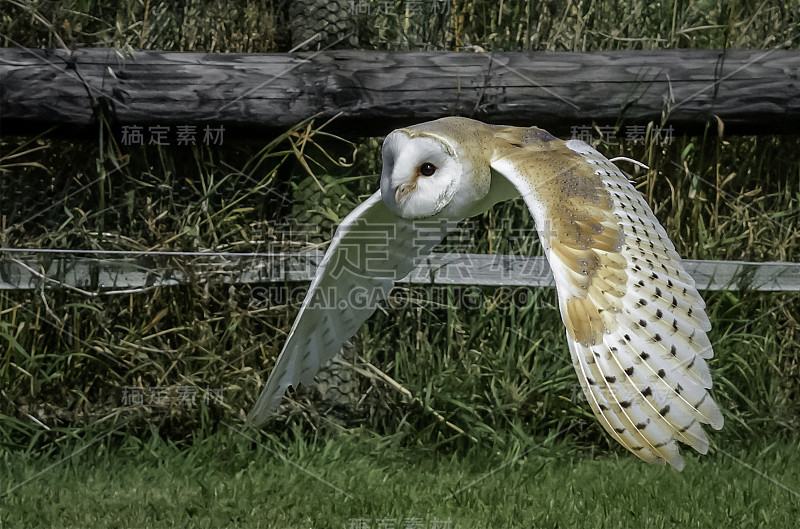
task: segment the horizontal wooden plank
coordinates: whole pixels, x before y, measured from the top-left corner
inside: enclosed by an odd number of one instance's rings
[[[3,117],[3,133],[58,124],[71,135],[81,128],[94,130],[98,106],[104,106],[116,125],[224,124],[228,133],[258,129],[285,129],[305,118],[320,113],[325,117],[341,113],[333,128],[346,135],[383,134],[399,126],[456,114],[496,123],[539,126],[557,134],[569,134],[573,126],[628,124],[660,123],[662,112],[669,108],[669,122],[677,131],[701,128],[715,114],[726,124],[726,132],[765,133],[800,131],[800,52],[795,50],[692,50],[496,53],[349,51],[284,54],[222,54],[137,51],[131,57],[110,49],[49,50],[0,48],[0,113]]]
[[[181,256],[153,255],[136,258],[38,257],[15,258],[7,254],[0,262],[0,290],[18,290],[66,288],[88,295],[108,295],[146,291],[154,288],[176,286],[187,283],[210,282],[229,284],[268,284],[311,281],[322,256],[321,251],[304,254],[242,256],[192,256],[190,260]],[[552,274],[545,257],[451,253],[433,254],[402,281],[407,284],[426,285],[534,287],[553,286]],[[686,269],[695,279],[700,290],[800,291],[800,263],[772,262],[760,263],[735,261],[683,260]]]

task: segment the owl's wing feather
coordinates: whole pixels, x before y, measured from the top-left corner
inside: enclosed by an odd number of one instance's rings
[[[711,327],[692,277],[686,273],[671,241],[646,202],[614,164],[584,142],[549,139],[511,127],[500,131],[491,166],[518,189],[535,219],[540,238],[553,271],[573,364],[590,406],[607,432],[644,461],[684,467],[675,441],[682,441],[704,454],[709,444],[701,424],[721,429],[724,417],[706,390],[712,385],[706,360],[714,355],[706,333]]]
[[[299,384],[310,384],[319,370],[338,353],[344,342],[355,334],[362,323],[373,314],[381,300],[387,298],[396,281],[402,278],[414,269],[420,258],[429,254],[433,247],[441,241],[448,229],[445,221],[412,221],[397,217],[386,207],[378,191],[352,211],[340,224],[318,268],[283,348],[260,396],[248,417],[248,422],[254,425],[263,424],[276,411],[287,388]]]

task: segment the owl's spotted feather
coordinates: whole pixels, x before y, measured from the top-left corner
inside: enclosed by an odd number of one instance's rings
[[[724,417],[706,390],[712,386],[707,360],[713,353],[706,332],[711,329],[703,302],[666,233],[640,194],[614,164],[582,141],[562,141],[540,129],[494,126],[463,118],[445,118],[392,132],[385,141],[381,189],[342,223],[320,267],[282,354],[250,418],[254,423],[264,422],[288,385],[310,381],[323,361],[334,355],[342,344],[375,309],[377,302],[350,312],[310,306],[308,301],[320,285],[345,285],[349,290],[360,284],[377,284],[386,292],[394,278],[370,268],[366,250],[382,246],[397,261],[398,251],[410,253],[391,269],[404,274],[445,234],[440,229],[422,250],[410,238],[418,235],[409,219],[423,218],[455,221],[483,212],[497,202],[522,195],[533,216],[554,275],[572,361],[589,404],[608,433],[644,461],[684,467],[675,441],[682,441],[704,454],[709,443],[701,424],[721,429]],[[358,220],[396,218],[399,239],[364,238]],[[354,243],[363,250],[353,269],[336,282],[327,270],[346,258],[352,267],[353,252],[345,252],[341,246]],[[345,292],[337,291],[338,298],[345,299]]]
[[[701,423],[720,429],[724,418],[706,391],[712,383],[706,360],[713,354],[706,332],[711,327],[693,280],[683,269],[673,245],[640,194],[613,164],[584,142],[552,140],[534,150],[498,148],[492,166],[512,181],[522,194],[534,215],[554,274],[572,359],[588,402],[610,435],[646,462],[668,462],[679,469],[684,466],[675,441],[682,441],[704,454],[709,444]]]

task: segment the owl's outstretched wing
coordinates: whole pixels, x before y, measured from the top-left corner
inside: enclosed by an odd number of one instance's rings
[[[433,247],[442,240],[447,231],[448,222],[441,220],[413,221],[398,217],[386,207],[378,191],[352,211],[339,225],[311,284],[285,344],[258,400],[248,417],[248,422],[256,426],[265,422],[276,410],[287,388],[299,384],[310,384],[319,370],[338,353],[344,342],[355,334],[362,323],[372,315],[380,301],[387,298],[396,280],[401,279],[415,268],[419,260],[430,253]]]
[[[693,279],[686,273],[671,241],[646,202],[614,164],[581,140],[561,141],[536,129],[500,129],[491,166],[516,186],[534,217],[541,240],[554,275],[562,318],[565,325],[572,361],[589,404],[610,435],[643,460],[662,464],[666,461],[679,470],[684,466],[675,441],[682,441],[704,454],[709,443],[701,424],[706,423],[719,430],[723,424],[723,415],[706,390],[712,385],[706,359],[713,357],[712,348],[706,333],[711,327]]]

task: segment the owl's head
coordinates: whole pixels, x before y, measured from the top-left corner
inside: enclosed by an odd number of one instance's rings
[[[410,219],[428,217],[438,214],[452,201],[458,190],[462,178],[463,168],[453,148],[441,139],[426,135],[415,134],[406,128],[392,131],[386,138],[383,144],[382,156],[381,195],[386,204],[396,215]]]

